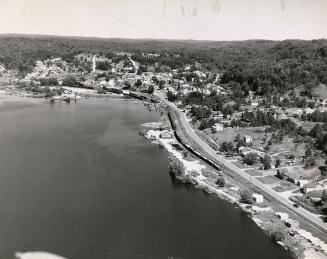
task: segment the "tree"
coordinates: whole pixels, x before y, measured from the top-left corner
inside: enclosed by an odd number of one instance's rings
[[[240,142],[238,141],[242,140],[242,138],[240,134],[237,134],[237,135],[234,140],[236,142]]]
[[[57,86],[59,84],[57,79],[55,78],[41,78],[39,79],[40,81],[41,86]]]
[[[68,86],[75,87],[79,85],[78,81],[77,80],[74,76],[70,75],[69,75],[65,77],[62,83],[63,86]]]
[[[177,99],[177,95],[174,94],[170,91],[168,91],[167,94],[168,101],[173,102],[175,102]]]
[[[184,173],[184,167],[183,165],[179,160],[175,159],[171,162],[170,162],[169,166],[169,170],[170,174],[171,174],[176,177],[181,177]]]
[[[311,97],[314,89],[316,85],[312,82],[309,82],[304,85],[305,93],[309,96]]]
[[[309,157],[305,159],[304,166],[306,167],[310,167],[315,165],[316,163],[315,159],[313,157]]]
[[[159,82],[158,78],[155,76],[154,77],[153,75],[152,80],[155,84],[158,84]]]
[[[245,164],[252,165],[258,162],[258,155],[256,153],[252,152],[251,152],[246,155],[245,156],[243,159],[243,161]]]
[[[207,128],[211,128],[215,123],[215,120],[212,118],[208,119],[202,119],[200,124],[199,127],[200,130],[203,130]]]
[[[237,148],[241,147],[242,146],[246,146],[246,143],[244,139],[243,138],[241,139],[237,142]]]
[[[216,181],[216,185],[217,183],[218,187],[224,187],[226,183],[224,177],[223,176],[219,176],[217,180]]]
[[[139,87],[142,86],[142,80],[141,79],[137,79],[134,85],[135,87]]]
[[[254,202],[254,200],[250,192],[245,190],[241,192],[240,196],[240,200],[242,203],[249,204],[253,204]]]
[[[111,64],[107,61],[100,61],[96,62],[96,69],[100,70],[104,70],[106,71],[110,69],[111,69]]]
[[[307,147],[305,153],[305,157],[308,158],[312,156],[312,152],[310,147]]]
[[[165,80],[160,80],[159,83],[159,88],[160,90],[163,89],[166,82]]]
[[[272,240],[276,242],[281,241],[285,238],[283,233],[280,231],[276,231],[272,233],[271,236]]]
[[[147,90],[149,94],[153,94],[154,90],[154,87],[155,86],[151,85],[147,88],[149,89]]]
[[[131,83],[127,81],[126,82],[125,80],[123,89],[130,89],[131,87]]]
[[[264,170],[267,170],[271,168],[271,164],[272,160],[270,156],[267,154],[266,154],[262,160],[262,162],[264,166]]]
[[[235,148],[233,143],[231,142],[224,141],[220,146],[219,151],[224,152],[229,152],[234,150],[234,148]]]
[[[278,168],[280,166],[281,162],[281,160],[280,159],[276,159],[275,164],[275,168]]]
[[[142,65],[140,65],[137,72],[137,75],[141,75],[143,72],[147,72],[147,67]]]

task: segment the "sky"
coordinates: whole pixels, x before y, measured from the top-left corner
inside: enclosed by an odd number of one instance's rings
[[[278,40],[289,39],[308,39],[327,38],[327,0],[0,0],[0,33],[17,33],[32,34],[78,36],[133,38],[189,39],[204,40],[231,40],[264,39]]]

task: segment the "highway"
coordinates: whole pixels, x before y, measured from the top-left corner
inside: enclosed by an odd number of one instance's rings
[[[295,208],[292,202],[278,193],[269,186],[264,184],[252,176],[243,171],[221,155],[217,154],[215,150],[214,150],[196,134],[190,125],[185,114],[172,103],[166,100],[164,94],[160,91],[156,91],[157,96],[169,107],[175,111],[179,118],[180,127],[182,127],[190,139],[191,138],[197,145],[201,146],[202,152],[201,152],[205,157],[215,161],[218,165],[223,166],[252,184],[256,187],[261,190],[262,194],[270,196],[276,200],[285,207],[309,222],[317,229],[319,230],[327,236],[327,224],[322,221],[318,216],[311,213],[305,209],[301,207]]]

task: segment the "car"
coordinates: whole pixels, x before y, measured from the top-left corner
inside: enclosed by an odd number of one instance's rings
[[[297,208],[299,207],[299,204],[298,203],[294,203],[293,206]]]

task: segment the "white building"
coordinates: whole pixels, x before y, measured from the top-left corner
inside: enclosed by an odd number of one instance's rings
[[[262,203],[264,200],[263,196],[259,194],[255,193],[253,193],[252,196],[256,203]]]
[[[220,123],[215,123],[212,127],[213,130],[217,132],[222,131],[223,131],[224,127],[224,125]]]

